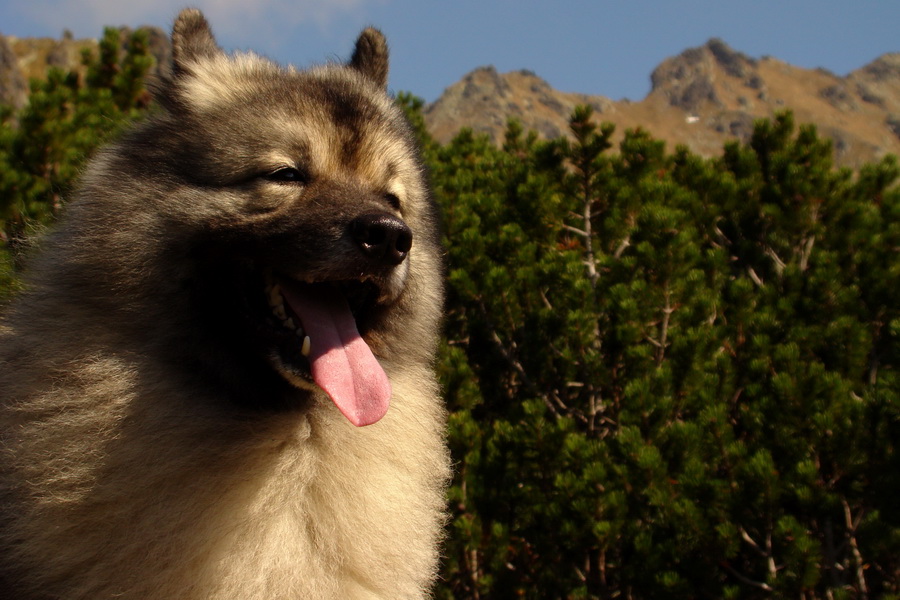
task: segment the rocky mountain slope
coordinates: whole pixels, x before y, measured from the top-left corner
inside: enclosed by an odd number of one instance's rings
[[[721,40],[713,39],[701,47],[690,49],[661,63],[651,75],[652,90],[642,101],[632,102],[556,91],[531,71],[520,71],[501,74],[491,67],[478,68],[445,90],[444,94],[426,109],[426,121],[435,138],[446,143],[462,126],[490,135],[495,140],[501,140],[508,118],[514,117],[547,138],[567,132],[568,119],[575,104],[592,105],[599,121],[613,122],[620,137],[626,128],[642,127],[671,145],[686,144],[697,153],[708,156],[718,155],[727,139],[748,139],[755,119],[772,116],[776,111],[791,108],[799,123],[816,123],[821,134],[833,140],[837,164],[851,166],[878,159],[887,153],[900,154],[900,53],[886,55],[843,78],[823,70],[797,68],[774,58],[753,59],[733,50]]]
[[[81,57],[84,50],[97,51],[99,44],[97,39],[74,39],[67,31],[61,39],[45,38],[19,38],[8,35],[0,35],[0,104],[10,105],[18,108],[26,103],[30,79],[43,77],[48,67],[57,67],[67,70],[81,70]],[[148,35],[151,52],[156,58],[156,68],[167,68],[171,62],[171,49],[168,35],[159,28],[143,27]],[[131,35],[132,30],[128,28],[120,28],[120,37],[124,46]]]
[[[448,88],[438,100],[426,107],[426,124],[439,141],[448,142],[463,126],[489,135],[496,141],[502,140],[508,118],[514,117],[547,139],[566,134],[573,107],[582,103],[593,107],[598,121],[614,122],[619,138],[627,128],[642,127],[671,145],[684,144],[705,157],[718,155],[727,139],[748,139],[755,119],[772,116],[778,110],[791,108],[799,123],[816,123],[821,134],[833,140],[837,164],[855,167],[889,153],[900,154],[900,53],[887,54],[843,78],[827,71],[798,68],[771,57],[754,59],[734,50],[722,41],[714,38],[701,47],[692,48],[662,62],[651,74],[652,91],[642,101],[613,101],[605,97],[557,91],[534,73],[526,70],[500,74],[492,67],[479,67]],[[83,48],[97,48],[97,40],[76,40],[65,34],[61,40],[0,36],[0,103],[22,106],[27,98],[28,79],[41,76],[48,65],[77,69]],[[172,54],[164,31],[149,28],[151,47],[159,65],[167,68]],[[123,29],[121,35],[124,44],[131,30]]]

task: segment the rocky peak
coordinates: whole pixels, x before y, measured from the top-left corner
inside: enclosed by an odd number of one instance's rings
[[[532,71],[522,70],[501,74],[492,66],[477,68],[446,89],[440,98],[426,108],[425,117],[432,134],[441,141],[448,141],[461,127],[469,127],[477,133],[486,133],[495,141],[501,141],[508,121],[512,117],[521,121],[526,130],[534,130],[548,138],[558,137],[568,132],[568,119],[577,104],[589,104],[598,112],[604,112],[614,104],[606,98],[558,92]]]
[[[705,48],[715,59],[718,66],[724,70],[727,75],[740,79],[744,79],[753,74],[758,63],[758,61],[732,49],[723,40],[716,38],[712,38],[707,43]]]
[[[724,42],[716,37],[708,41],[704,46],[687,49],[678,56],[665,60],[651,74],[652,94],[664,96],[671,106],[680,108],[688,112],[696,112],[708,104],[717,107],[724,107],[725,103],[719,94],[720,81],[724,78],[736,79],[734,83],[758,90],[762,88],[762,81],[756,74],[757,61],[732,49]]]
[[[461,94],[463,98],[478,101],[494,102],[496,98],[503,98],[508,94],[509,86],[493,66],[484,66],[474,70],[465,76],[461,81],[463,87]]]
[[[851,73],[846,79],[846,84],[863,102],[882,109],[890,113],[887,119],[892,124],[892,130],[896,131],[896,123],[900,122],[900,53],[890,53],[882,56],[865,66]]]
[[[883,82],[888,81],[897,82],[900,78],[900,53],[889,53],[880,57],[854,73],[861,78],[867,78],[875,82]]]

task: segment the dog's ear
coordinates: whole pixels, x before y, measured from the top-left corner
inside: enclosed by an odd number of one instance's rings
[[[379,30],[369,27],[362,32],[357,40],[354,52],[350,61],[349,66],[357,70],[383,89],[387,89],[388,71],[388,49],[385,37]]]
[[[201,12],[196,9],[185,9],[179,15],[175,22],[172,35],[173,67],[176,76],[182,74],[187,70],[190,63],[215,57],[223,52],[216,42],[208,22]]]

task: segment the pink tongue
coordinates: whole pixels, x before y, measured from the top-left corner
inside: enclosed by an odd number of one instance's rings
[[[303,327],[311,342],[309,357],[313,379],[330,397],[338,408],[350,422],[357,426],[363,426],[375,423],[386,414],[392,391],[386,374],[357,330],[355,320],[343,295],[335,289],[324,286],[317,287],[314,293],[309,293],[305,290],[292,290],[282,286],[282,294],[302,322]]]

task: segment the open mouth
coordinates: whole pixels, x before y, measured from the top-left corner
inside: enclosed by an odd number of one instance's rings
[[[380,293],[379,286],[370,280],[306,283],[270,274],[265,276],[264,291],[274,330],[275,352],[272,360],[277,371],[291,384],[306,389],[320,388],[327,394],[342,413],[356,426],[372,424],[382,418],[387,410],[391,392],[387,376],[360,333],[368,324]]]
[[[294,281],[282,277],[277,278],[269,272],[265,275],[264,290],[271,314],[274,318],[271,323],[280,325],[281,329],[288,332],[301,341],[300,352],[303,357],[309,357],[310,339],[305,330],[301,318],[289,303],[285,302],[285,288],[290,288],[293,294],[305,296],[340,293],[345,299],[359,331],[365,332],[373,309],[379,296],[379,287],[372,280],[345,281],[314,283]]]

